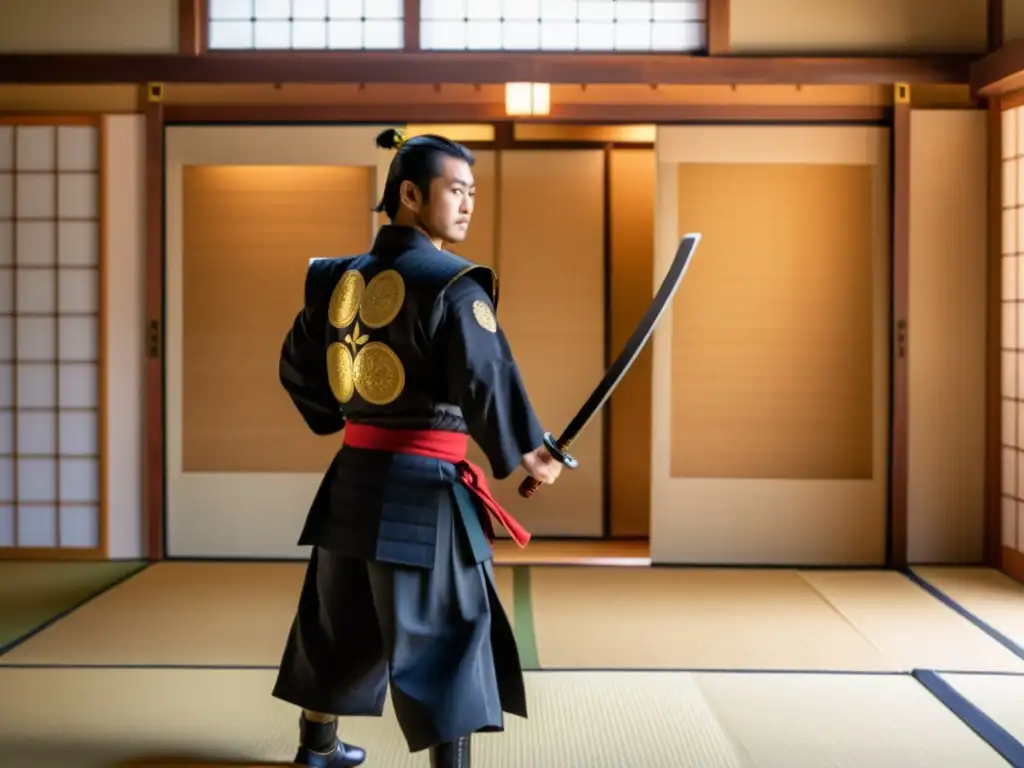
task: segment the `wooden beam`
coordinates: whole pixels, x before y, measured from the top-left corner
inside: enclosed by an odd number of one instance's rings
[[[379,104],[325,104],[227,105],[205,104],[163,106],[164,123],[347,123],[370,122],[492,122],[508,120],[502,104],[485,103],[471,104]],[[529,122],[580,123],[656,123],[663,124],[697,122],[775,123],[879,123],[890,119],[891,108],[879,106],[782,106],[760,105],[696,105],[566,104],[552,106],[551,114],[543,118],[531,118]]]
[[[1007,43],[993,52],[971,64],[969,81],[973,91],[981,96],[1000,96],[1024,88],[1024,39]]]
[[[984,563],[991,568],[999,568],[1002,543],[1002,396],[1001,387],[1002,265],[1002,187],[1003,183],[1002,140],[1002,113],[1000,99],[989,99],[988,108],[988,159],[988,230],[986,308],[985,460],[984,487]]]
[[[403,12],[404,27],[403,31],[404,41],[404,50],[408,52],[419,51],[421,47],[420,25],[421,17],[421,5],[420,0],[403,0],[404,7]]]
[[[973,57],[961,55],[921,57],[836,57],[804,58],[703,56],[666,54],[490,53],[407,52],[403,51],[330,52],[263,51],[257,52],[207,53],[199,56],[111,54],[57,55],[14,54],[0,56],[0,83],[140,83],[149,81],[203,83],[220,82],[251,83],[462,83],[477,84],[527,81],[556,83],[729,84],[816,84],[967,83]]]
[[[892,398],[891,433],[890,521],[887,566],[894,568],[905,568],[908,564],[908,463],[909,435],[908,410],[909,401],[908,356],[910,350],[908,321],[909,317],[910,185],[910,125],[911,107],[910,86],[897,83],[894,89],[892,153],[893,181],[892,199],[893,265],[892,305],[893,309]]]
[[[207,18],[208,0],[178,0],[178,25],[179,41],[178,50],[179,54],[189,56],[196,56],[204,53],[206,45]]]
[[[731,0],[707,0],[707,24],[706,29],[708,54],[712,56],[728,54],[731,47],[731,28],[730,24],[731,12]]]
[[[162,560],[165,555],[164,528],[164,492],[163,333],[163,247],[164,243],[163,220],[164,186],[163,158],[164,146],[164,106],[160,99],[160,90],[147,85],[142,91],[141,105],[145,118],[145,280],[146,354],[144,391],[145,437],[143,447],[144,518],[147,526],[147,555],[149,560]]]

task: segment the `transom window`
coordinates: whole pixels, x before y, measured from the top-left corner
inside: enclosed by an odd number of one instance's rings
[[[527,51],[601,51],[696,52],[706,48],[706,0],[420,0],[420,33],[422,50]],[[212,50],[287,50],[291,49],[352,50],[392,50],[404,48],[404,0],[209,0],[208,48]]]
[[[320,49],[343,50],[400,49],[404,46],[404,23],[403,0],[209,0],[209,23],[208,46],[210,50],[271,49]]]
[[[421,0],[421,45],[423,49],[446,50],[602,51],[697,51],[705,46],[705,0]]]

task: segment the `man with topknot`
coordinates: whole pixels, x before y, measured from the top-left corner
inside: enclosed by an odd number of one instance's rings
[[[317,436],[344,433],[343,445],[325,474],[298,542],[313,548],[273,695],[302,708],[297,763],[322,768],[358,767],[366,758],[366,751],[339,738],[338,716],[381,716],[389,686],[397,719],[410,752],[428,751],[432,768],[470,768],[470,735],[504,730],[504,712],[526,717],[525,690],[515,637],[497,596],[492,563],[493,517],[524,547],[530,535],[491,497],[481,470],[465,460],[469,438],[480,445],[496,479],[506,478],[519,466],[540,483],[554,483],[564,466],[549,452],[507,340],[496,318],[497,280],[492,270],[445,251],[442,244],[465,241],[474,208],[473,156],[466,147],[438,135],[424,135],[405,140],[397,130],[380,133],[377,146],[396,150],[378,208],[392,222],[380,229],[368,254],[312,261],[306,277],[304,305],[283,342],[279,378],[307,425]]]

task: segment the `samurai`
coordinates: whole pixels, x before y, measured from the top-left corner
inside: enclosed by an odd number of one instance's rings
[[[475,205],[474,157],[466,147],[438,135],[420,135],[407,140],[395,129],[378,135],[377,146],[395,151],[377,210],[388,216],[367,253],[312,261],[305,277],[303,306],[286,336],[280,354],[279,379],[308,428],[320,437],[343,433],[343,440],[313,499],[298,543],[311,549],[295,615],[286,639],[273,696],[301,708],[296,764],[325,768],[362,765],[367,750],[341,740],[339,717],[381,716],[388,692],[409,752],[428,751],[432,768],[469,768],[472,734],[503,731],[505,713],[527,718],[525,687],[515,637],[497,594],[493,568],[495,521],[522,547],[531,535],[493,499],[481,469],[465,460],[470,438],[480,446],[496,479],[505,479],[520,466],[540,484],[555,483],[564,465],[547,447],[508,341],[496,317],[498,286],[494,271],[444,250],[444,244],[465,241]]]

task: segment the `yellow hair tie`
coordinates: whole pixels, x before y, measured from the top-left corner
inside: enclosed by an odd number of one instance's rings
[[[394,147],[397,150],[401,148],[407,140],[403,133],[399,130],[395,130]]]

